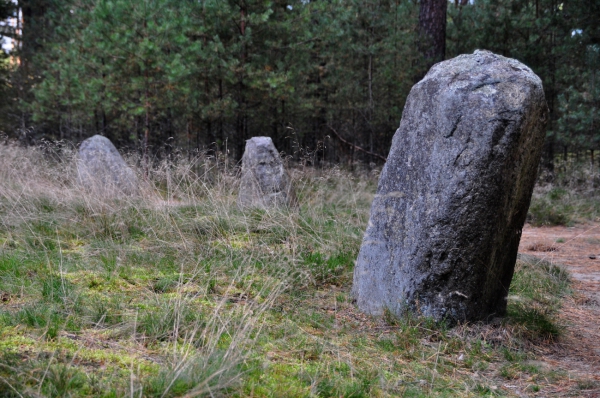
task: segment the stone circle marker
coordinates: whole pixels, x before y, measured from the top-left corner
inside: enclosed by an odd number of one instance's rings
[[[290,178],[285,169],[281,158],[270,137],[254,137],[246,141],[245,151],[242,160],[242,172],[238,203],[239,207],[260,208],[265,209],[275,207],[290,206],[296,203],[295,195]]]
[[[529,68],[517,61],[485,51],[476,51],[435,65],[422,80],[413,87],[408,97],[399,128],[394,135],[390,154],[381,174],[368,225],[354,271],[353,294],[360,310],[377,316],[387,310],[400,316],[406,311],[454,324],[461,321],[483,320],[506,313],[508,289],[513,275],[519,243],[537,173],[548,112],[541,81]]]
[[[95,135],[82,142],[79,148],[77,159],[78,183],[88,190],[97,194],[113,196],[116,195],[130,195],[138,193],[139,182],[133,170],[128,166],[112,143],[108,138],[99,135]]]

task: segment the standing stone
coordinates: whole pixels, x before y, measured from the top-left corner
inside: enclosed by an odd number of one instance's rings
[[[254,137],[246,141],[245,151],[242,160],[242,173],[240,189],[238,199],[238,206],[243,207],[268,208],[295,205],[295,196],[290,179],[284,168],[281,158],[270,137]]]
[[[110,196],[124,194],[129,196],[138,192],[138,180],[134,172],[125,162],[111,141],[105,137],[99,135],[96,135],[83,141],[79,147],[77,163],[78,177],[78,182],[87,189],[97,194]]]
[[[547,109],[541,80],[527,67],[519,62],[484,50],[435,64],[422,81],[413,87],[408,97],[399,128],[394,135],[390,154],[381,175],[369,222],[354,272],[353,293],[359,308],[368,314],[381,314],[387,309],[398,316],[408,311],[453,323],[466,320],[483,320],[505,314],[508,290],[513,274],[520,239],[531,197],[545,133]]]

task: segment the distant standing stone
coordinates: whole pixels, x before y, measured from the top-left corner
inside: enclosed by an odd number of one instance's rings
[[[113,195],[123,194],[128,195],[134,194],[138,192],[138,180],[134,172],[125,162],[111,141],[105,137],[99,135],[96,135],[83,141],[79,147],[77,163],[78,177],[79,183],[87,189],[98,194]]]
[[[398,316],[407,311],[454,323],[467,320],[482,320],[505,313],[509,286],[512,278],[522,229],[530,202],[545,133],[547,109],[541,80],[527,67],[519,62],[484,50],[435,64],[422,81],[413,87],[408,97],[399,128],[394,135],[390,154],[381,175],[369,222],[354,272],[353,293],[359,308],[368,314],[381,314],[387,309]]]
[[[295,194],[289,177],[284,168],[281,158],[270,137],[254,137],[246,141],[245,151],[242,160],[242,174],[238,202],[239,207],[268,208],[295,205]]]

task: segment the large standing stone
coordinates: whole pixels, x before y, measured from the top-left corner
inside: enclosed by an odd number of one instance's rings
[[[547,109],[541,81],[529,68],[517,61],[484,50],[436,64],[423,79],[413,87],[408,97],[399,128],[394,136],[390,153],[382,173],[354,273],[353,293],[361,310],[371,314],[381,314],[386,308],[398,316],[407,310],[440,320],[445,319],[451,324],[465,320],[480,320],[505,313],[508,289],[512,278],[522,229],[530,202],[545,133]]]
[[[87,189],[97,194],[106,195],[117,195],[121,194],[130,195],[138,192],[138,180],[134,172],[125,162],[111,141],[105,137],[99,135],[96,135],[83,141],[79,147],[77,163],[78,177],[78,182]]]
[[[284,168],[281,158],[270,137],[254,137],[246,141],[245,151],[242,160],[242,173],[240,189],[238,199],[238,206],[243,207],[267,208],[274,207],[289,206],[295,204],[295,194],[289,177]]]

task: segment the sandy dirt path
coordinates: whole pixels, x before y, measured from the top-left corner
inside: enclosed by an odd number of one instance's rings
[[[525,225],[519,250],[521,253],[533,255],[556,264],[561,264],[567,267],[573,279],[574,296],[566,300],[560,315],[560,320],[566,327],[566,333],[542,355],[542,360],[554,369],[565,371],[578,380],[585,379],[597,381],[590,388],[581,390],[581,396],[592,397],[600,397],[600,224],[586,224],[573,227],[541,227],[537,228]],[[557,396],[562,395],[559,387],[555,392]],[[570,386],[565,386],[564,393]]]

